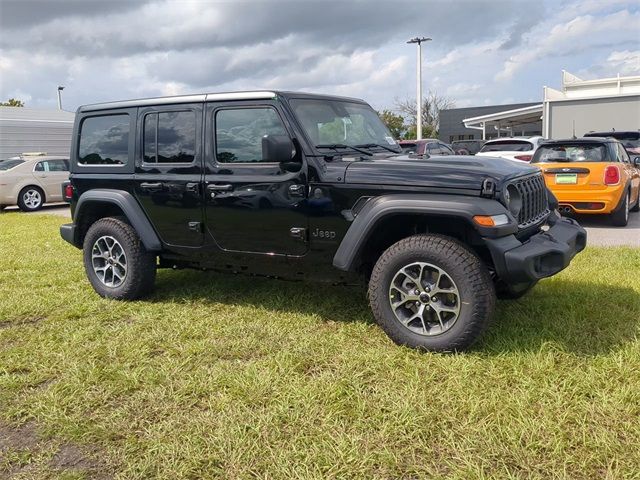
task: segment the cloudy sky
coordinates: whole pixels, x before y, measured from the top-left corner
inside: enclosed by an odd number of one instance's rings
[[[415,47],[404,42],[415,34],[434,38],[423,50],[423,87],[453,99],[458,107],[541,100],[543,84],[558,88],[562,68],[584,78],[640,74],[640,3],[636,0],[522,0],[324,1],[310,0],[286,1],[124,0],[0,0],[0,99],[21,98],[29,107],[56,108],[56,85],[64,85],[63,100],[65,110],[74,110],[80,104],[139,97],[247,89],[290,89],[364,97],[376,108],[392,107],[395,98],[415,97]]]

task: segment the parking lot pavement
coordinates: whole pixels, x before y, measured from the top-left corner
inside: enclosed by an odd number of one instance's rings
[[[611,226],[610,220],[605,216],[589,216],[587,215],[577,216],[576,219],[587,231],[587,244],[593,246],[625,246],[640,247],[640,212],[631,212],[629,218],[629,224],[625,227],[617,227]]]
[[[24,212],[24,214],[31,215],[45,214],[62,216],[63,217],[69,218],[71,217],[69,204],[64,203],[60,203],[56,204],[45,204],[42,209],[34,212]],[[18,207],[9,207],[4,211],[8,212],[12,212],[19,211]]]

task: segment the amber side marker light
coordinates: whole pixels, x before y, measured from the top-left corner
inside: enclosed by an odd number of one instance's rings
[[[480,226],[491,227],[505,225],[509,223],[509,218],[504,214],[498,214],[500,215],[486,216],[478,215],[473,217],[474,222]]]

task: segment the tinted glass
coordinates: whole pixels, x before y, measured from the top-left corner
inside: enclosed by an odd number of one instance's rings
[[[442,144],[440,144],[441,152],[446,155],[453,155],[454,153],[454,152],[451,148],[446,145]]]
[[[145,162],[157,162],[156,154],[157,140],[156,136],[157,128],[158,114],[154,113],[145,116],[144,123],[144,134],[143,132],[144,139],[143,156]]]
[[[215,135],[216,139],[216,158],[219,163],[237,163],[262,162],[262,136],[267,135],[288,135],[278,114],[273,108],[246,108],[244,109],[227,109],[218,111],[216,115]]]
[[[129,115],[124,114],[90,117],[83,120],[81,128],[78,163],[88,165],[124,165],[128,160],[129,124]]]
[[[35,165],[34,170],[34,171],[38,172],[49,171],[47,162],[39,162]]]
[[[145,162],[157,163],[191,163],[195,160],[196,126],[195,112],[189,111],[179,111],[177,112],[163,112],[145,115],[144,130],[144,149],[143,154]]]
[[[480,152],[509,151],[529,151],[533,149],[532,143],[525,141],[520,141],[509,140],[505,141],[498,141],[490,143],[485,144],[480,150]]]
[[[607,147],[603,144],[589,144],[575,145],[568,144],[566,145],[544,145],[540,146],[532,158],[531,163],[574,162],[593,162],[610,161],[607,154]]]
[[[5,171],[15,167],[25,162],[23,160],[15,159],[8,159],[6,160],[0,160],[0,171]]]

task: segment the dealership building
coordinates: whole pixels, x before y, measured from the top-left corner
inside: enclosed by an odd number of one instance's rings
[[[591,80],[584,80],[563,70],[561,88],[558,90],[544,86],[542,103],[517,104],[497,106],[443,110],[440,115],[440,125],[439,138],[447,142],[464,139],[489,139],[501,136],[521,136],[542,135],[546,138],[554,139],[581,136],[590,131],[634,131],[640,129],[640,76],[615,77]]]
[[[20,107],[4,107],[0,108],[0,159],[9,158],[27,152],[42,152],[52,155],[69,155],[75,113],[62,110],[45,110]]]

